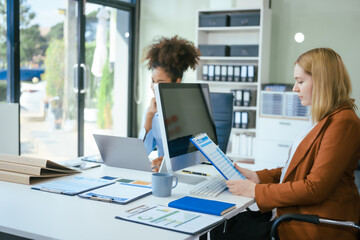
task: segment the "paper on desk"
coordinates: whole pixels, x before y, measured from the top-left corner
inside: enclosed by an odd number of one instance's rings
[[[73,176],[75,177],[64,178],[52,181],[37,185],[33,186],[32,189],[57,193],[68,195],[74,195],[97,188],[105,186],[114,183],[114,181],[112,181],[101,179],[90,178],[78,176]]]
[[[143,205],[132,209],[115,218],[143,224],[175,231],[194,235],[203,232],[220,223],[224,221],[222,217],[204,214],[182,210],[177,209],[163,206],[159,205]]]
[[[110,200],[110,202],[120,203],[124,204],[150,194],[151,194],[152,190],[152,188],[148,186],[144,186],[125,183],[117,183],[101,188],[90,191],[84,193],[79,195],[80,197],[89,198],[96,197],[98,201],[102,199],[106,200]]]

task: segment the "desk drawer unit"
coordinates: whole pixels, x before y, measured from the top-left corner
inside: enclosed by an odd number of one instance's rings
[[[272,162],[277,163],[283,166],[287,160],[290,147],[291,147],[291,142],[281,141],[276,141],[257,139],[256,142],[256,147],[257,151],[255,151],[255,154],[256,162],[260,161],[263,162]]]
[[[270,165],[274,167],[280,167],[284,166],[288,158],[289,150],[292,144],[295,140],[310,124],[309,120],[304,120],[280,118],[262,117],[258,117],[258,128],[255,147],[255,160],[257,165]]]
[[[300,134],[305,129],[311,124],[308,120],[300,120],[286,119],[276,118],[258,117],[258,133],[257,137],[260,139],[287,141],[291,142],[295,140]]]

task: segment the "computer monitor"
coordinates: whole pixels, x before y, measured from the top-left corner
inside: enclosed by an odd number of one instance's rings
[[[192,144],[189,139],[196,135],[205,132],[217,145],[217,139],[211,106],[209,88],[207,84],[183,83],[179,84],[175,83],[162,83],[155,85],[155,93],[163,144],[164,150],[164,159],[160,171],[166,171],[173,172],[191,166],[198,164],[206,160],[204,156]]]

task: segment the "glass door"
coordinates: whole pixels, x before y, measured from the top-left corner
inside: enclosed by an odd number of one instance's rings
[[[20,129],[21,155],[45,158],[56,161],[66,160],[79,156],[92,154],[98,152],[92,134],[97,133],[127,136],[128,130],[128,108],[131,92],[129,84],[131,51],[131,28],[135,5],[118,1],[106,1],[111,7],[83,1],[67,0],[29,0],[21,2],[28,9],[22,17],[20,34],[21,50],[21,86],[20,107]]]
[[[129,77],[130,47],[130,40],[132,36],[130,29],[131,17],[131,12],[126,10],[119,9],[91,3],[86,3],[86,14],[85,12],[87,27],[85,33],[85,50],[87,74],[86,76],[87,90],[85,98],[84,121],[84,154],[89,155],[99,153],[93,137],[93,133],[100,134],[127,136],[128,120]]]
[[[20,63],[21,67],[20,74],[21,87],[20,104],[20,133],[21,155],[48,159],[58,161],[76,157],[78,153],[78,143],[77,138],[78,128],[77,124],[78,116],[77,89],[74,89],[74,79],[77,74],[78,45],[77,16],[78,3],[74,1],[55,0],[51,1],[42,0],[21,1],[20,9],[28,9],[20,11]]]

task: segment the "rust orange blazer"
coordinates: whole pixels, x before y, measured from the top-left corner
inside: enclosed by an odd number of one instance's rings
[[[360,202],[359,193],[354,182],[354,172],[360,159],[360,121],[353,109],[349,107],[343,106],[333,112],[319,122],[300,143],[293,157],[286,173],[282,184],[278,184],[281,176],[281,168],[257,171],[260,181],[255,188],[255,199],[260,210],[264,212],[277,208],[277,216],[289,213],[315,214],[322,218],[352,221],[359,223],[360,213]],[[354,229],[329,225],[305,223],[293,221],[281,224],[278,230],[280,239],[327,239],[356,239],[357,233]]]

